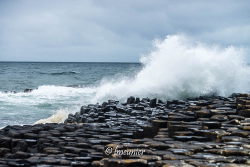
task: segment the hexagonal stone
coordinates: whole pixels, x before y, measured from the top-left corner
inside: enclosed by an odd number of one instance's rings
[[[10,149],[6,148],[0,148],[0,157],[4,157],[7,153],[10,153]]]
[[[175,154],[184,155],[192,155],[193,153],[193,152],[189,150],[182,148],[184,149],[178,148],[174,148],[172,149],[168,149]]]
[[[212,121],[205,121],[207,122],[202,122],[202,127],[205,129],[219,129],[221,127],[221,123],[220,122]]]
[[[183,162],[185,161],[173,160],[165,160],[161,161],[157,161],[156,163],[156,166],[169,167],[194,167],[193,165]]]
[[[239,110],[238,113],[241,117],[242,116],[250,118],[250,109],[245,109],[243,110]]]
[[[149,166],[147,164],[147,160],[139,159],[105,159],[104,162],[104,167],[116,167],[120,166],[129,167],[145,167]]]
[[[196,117],[199,118],[209,118],[211,116],[211,112],[210,111],[206,109],[201,109],[203,110],[199,110],[194,112]]]

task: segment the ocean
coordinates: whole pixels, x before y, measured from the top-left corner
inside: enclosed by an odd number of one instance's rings
[[[80,110],[81,105],[101,103],[110,99],[118,100],[124,102],[129,96],[159,98],[163,100],[176,99],[184,99],[188,97],[196,97],[202,95],[214,94],[224,96],[228,96],[234,93],[249,93],[250,77],[250,68],[248,64],[248,54],[241,48],[237,48],[232,46],[226,47],[198,43],[187,37],[179,35],[172,35],[161,41],[156,41],[154,47],[150,53],[142,56],[139,63],[36,63],[28,62],[24,63],[12,62],[4,62],[0,63],[0,127],[17,124],[21,125],[25,124],[63,122],[69,113],[74,113]],[[25,89],[34,89],[30,92],[24,92]]]
[[[64,120],[68,113],[73,113],[80,110],[80,106],[91,103],[91,90],[85,89],[99,85],[102,81],[123,76],[129,77],[142,68],[141,64],[137,63],[49,63],[27,62],[0,62],[0,128],[9,125],[14,125],[33,124],[40,120],[49,118],[48,122],[59,122]],[[34,89],[30,92],[24,92],[25,89]]]

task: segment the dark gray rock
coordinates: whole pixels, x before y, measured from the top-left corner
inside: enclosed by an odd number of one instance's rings
[[[219,129],[221,127],[221,123],[220,122],[212,121],[205,121],[203,122],[202,123],[202,127],[205,129]]]
[[[150,102],[149,106],[152,108],[156,107],[157,105],[156,106],[157,102],[157,99],[155,98],[153,99],[151,99]]]
[[[33,89],[26,89],[25,88],[24,93],[28,93],[33,91]]]
[[[127,99],[127,104],[134,104],[135,102],[135,97],[132,96]]]

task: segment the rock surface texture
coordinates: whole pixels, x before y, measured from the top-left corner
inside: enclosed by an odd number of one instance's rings
[[[198,167],[243,167],[250,166],[250,96],[246,94],[234,94],[229,97],[201,97],[182,101],[178,100],[163,102],[159,100],[146,98],[142,99],[131,97],[123,105],[117,101],[110,100],[100,105],[93,105],[83,106],[80,111],[74,114],[70,114],[64,123],[60,124],[46,124],[15,126],[8,126],[0,131],[0,167],[11,166],[81,166],[110,167],[141,167]]]

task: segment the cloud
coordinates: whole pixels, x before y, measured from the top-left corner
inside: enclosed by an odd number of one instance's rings
[[[249,46],[250,33],[249,29],[250,5],[248,1],[237,1],[232,0],[208,1],[191,0],[187,1],[153,0],[118,1],[112,0],[76,0],[72,1],[66,0],[39,0],[35,1],[29,0],[1,0],[0,3],[0,60],[11,60],[18,61],[22,60],[37,61],[138,61],[140,56],[150,50],[152,42],[155,38],[162,38],[170,34],[183,33],[199,40],[226,45]]]

